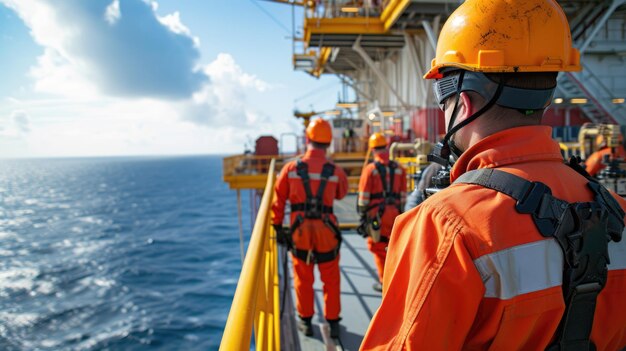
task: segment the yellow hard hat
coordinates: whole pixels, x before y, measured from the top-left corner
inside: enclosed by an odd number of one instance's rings
[[[309,140],[319,143],[326,144],[330,144],[332,140],[332,129],[330,123],[320,118],[311,122],[308,126],[306,130],[306,135]]]
[[[442,28],[437,45],[436,58],[432,60],[431,69],[425,74],[424,79],[437,79],[443,77],[441,70],[450,67],[468,71],[485,72],[542,72],[581,71],[579,51],[573,47],[569,25],[562,9],[555,0],[467,0],[453,12]]]
[[[370,149],[378,148],[380,147],[384,147],[387,145],[387,141],[382,133],[375,133],[370,136],[368,144]]]

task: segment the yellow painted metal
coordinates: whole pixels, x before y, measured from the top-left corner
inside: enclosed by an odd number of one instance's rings
[[[304,41],[309,44],[312,34],[385,34],[386,32],[383,22],[378,17],[339,17],[335,18],[306,18],[304,24]]]
[[[266,183],[267,179],[267,175],[238,175],[234,176],[224,176],[223,178],[224,182],[228,183],[230,189],[263,189]]]
[[[279,170],[286,161],[295,156],[279,156],[275,155],[271,156],[239,155],[225,157],[223,160],[223,178],[224,182],[228,183],[230,189],[252,189],[263,190],[266,184],[270,161],[275,158],[276,170]]]
[[[318,78],[320,77],[324,70],[324,68],[330,57],[332,50],[332,48],[328,47],[323,47],[320,51],[316,66],[312,72],[310,73],[314,76]]]
[[[275,241],[269,236],[272,231],[270,223],[271,215],[270,208],[274,192],[273,188],[275,180],[275,160],[271,160],[269,165],[266,184],[237,286],[220,346],[220,351],[241,350],[249,350],[251,334],[254,326],[256,350],[280,350],[280,340],[278,290],[278,272],[277,249]]]
[[[581,153],[581,144],[576,142],[559,142],[559,145],[562,153],[565,160],[567,160],[572,156],[580,155]]]
[[[301,1],[281,0],[266,0],[266,1],[285,4],[291,5],[302,6],[306,5],[305,4],[305,2]]]
[[[386,5],[380,17],[381,22],[383,23],[383,27],[385,31],[388,31],[395,23],[405,9],[406,9],[410,2],[410,0],[391,0]]]

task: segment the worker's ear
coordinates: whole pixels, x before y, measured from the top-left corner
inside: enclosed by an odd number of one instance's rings
[[[467,92],[461,92],[459,95],[459,99],[460,99],[456,118],[455,123],[456,124],[460,123],[468,118],[473,114],[474,110],[474,106],[470,97]]]

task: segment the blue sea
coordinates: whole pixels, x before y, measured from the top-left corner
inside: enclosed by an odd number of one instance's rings
[[[197,157],[87,158],[66,159],[0,160],[0,350],[213,350],[218,348],[241,268],[236,194],[222,182],[222,159],[216,156]],[[245,238],[250,232],[249,193],[242,193]]]

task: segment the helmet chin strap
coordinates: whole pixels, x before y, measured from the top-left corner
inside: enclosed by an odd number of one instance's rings
[[[463,121],[454,126],[454,123],[459,112],[460,98],[460,94],[462,91],[462,84],[465,71],[462,71],[459,78],[457,93],[457,98],[451,117],[448,130],[443,140],[436,145],[432,154],[428,155],[428,160],[446,166],[450,165],[450,157],[451,155],[456,158],[460,157],[464,150],[459,149],[452,139],[453,135],[459,130],[473,121],[483,114],[493,106],[501,95],[504,85],[501,81],[498,86],[492,97],[489,100],[481,109]]]

